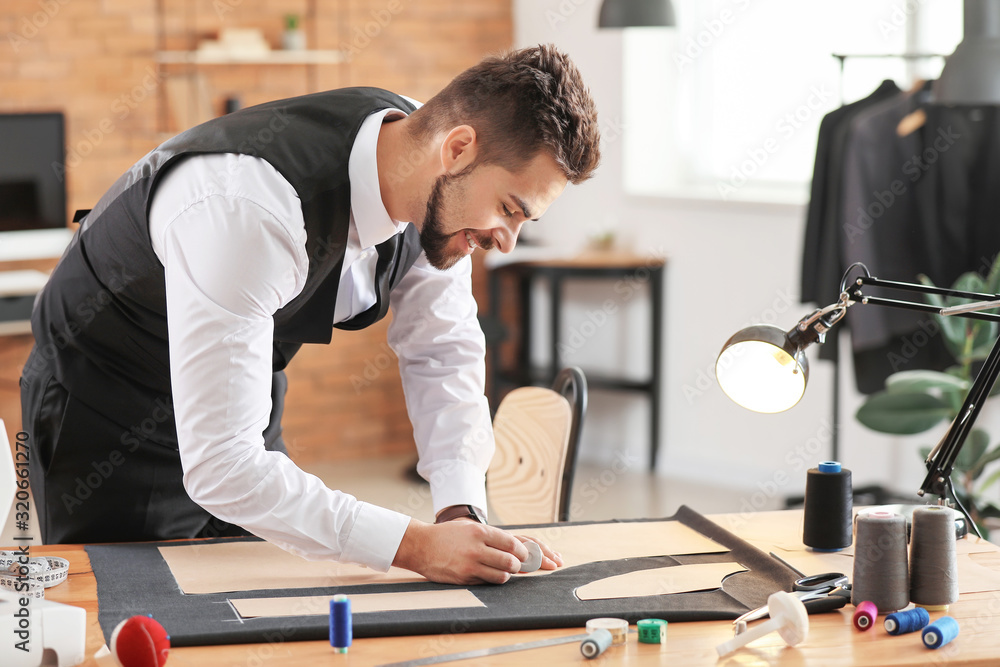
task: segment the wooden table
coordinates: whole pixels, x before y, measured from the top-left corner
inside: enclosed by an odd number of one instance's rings
[[[519,331],[518,358],[515,367],[505,369],[501,363],[498,343],[488,345],[490,376],[489,398],[492,406],[496,407],[507,389],[531,384],[550,386],[564,364],[562,349],[568,342],[561,339],[563,332],[563,294],[566,281],[602,281],[611,286],[614,296],[605,300],[597,312],[598,321],[583,321],[576,332],[585,341],[605,319],[614,319],[618,310],[639,294],[648,299],[650,311],[650,328],[648,334],[648,378],[636,379],[615,375],[586,372],[590,388],[644,393],[649,397],[649,469],[655,471],[661,430],[661,398],[665,331],[664,324],[664,306],[666,259],[662,256],[609,250],[585,252],[575,256],[527,260],[507,259],[491,268],[489,274],[490,317],[494,323],[503,322],[502,308],[503,280],[510,278],[517,284],[518,315],[515,330]],[[534,344],[534,284],[539,281],[548,281],[549,308],[548,363],[543,369],[536,367],[532,359]]]
[[[948,613],[960,622],[961,634],[952,643],[934,652],[923,647],[918,633],[896,637],[887,636],[879,621],[873,630],[863,633],[854,630],[851,621],[853,607],[811,617],[808,641],[789,649],[777,635],[770,635],[719,661],[714,647],[733,636],[729,621],[670,623],[666,645],[639,644],[633,632],[625,646],[612,647],[596,661],[587,661],[580,655],[578,642],[448,664],[465,665],[614,665],[670,665],[676,667],[699,665],[753,666],[776,665],[836,667],[850,665],[869,666],[941,664],[995,666],[1000,664],[1000,592],[964,594]],[[360,667],[583,633],[581,628],[563,629],[380,638],[356,639],[347,654],[336,654],[326,641],[293,642],[277,636],[272,643],[223,646],[176,648],[171,651],[168,666],[240,667],[303,666]],[[96,583],[83,546],[50,546],[31,549],[32,556],[49,555],[67,558],[71,564],[68,581],[47,591],[46,599],[84,607],[88,613],[87,656],[92,656],[105,642],[98,625]],[[744,537],[772,534],[775,543],[801,529],[801,511],[790,511],[737,515],[717,515],[710,518]],[[1000,573],[1000,547],[973,556],[977,563]],[[92,658],[83,664],[97,665]],[[933,612],[932,619],[943,615]]]

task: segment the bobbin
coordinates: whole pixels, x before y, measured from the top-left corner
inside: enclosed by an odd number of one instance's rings
[[[603,653],[608,647],[612,645],[613,639],[612,635],[606,628],[597,628],[589,633],[588,637],[583,640],[580,645],[581,654],[588,659],[592,659],[597,657]]]
[[[870,601],[867,600],[860,603],[853,614],[852,621],[855,628],[861,631],[865,631],[874,626],[875,619],[878,615],[878,610],[876,605]]]
[[[331,646],[339,653],[347,653],[349,647],[352,643],[353,631],[350,599],[346,595],[336,594],[330,602],[329,638]]]
[[[910,610],[894,612],[886,616],[884,622],[884,626],[887,632],[891,635],[898,635],[910,633],[920,630],[929,624],[930,620],[928,610],[918,607]]]
[[[927,648],[936,649],[947,644],[958,636],[959,632],[959,626],[957,620],[950,616],[944,616],[922,629],[922,641]]]

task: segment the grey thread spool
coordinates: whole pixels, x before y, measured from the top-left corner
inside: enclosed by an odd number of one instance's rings
[[[852,542],[852,528],[853,496],[851,471],[843,468],[839,462],[825,461],[808,470],[804,500],[803,543],[807,546],[819,551],[837,551],[850,546]]]
[[[913,603],[927,608],[932,611],[946,611],[949,605],[958,600],[957,561],[953,510],[942,506],[924,506],[913,509],[910,554],[910,598]]]
[[[858,515],[856,525],[856,535],[852,587],[852,603],[856,606],[867,600],[875,604],[879,611],[886,613],[900,610],[909,604],[909,582],[907,560],[906,522],[903,516],[890,512],[873,512]]]

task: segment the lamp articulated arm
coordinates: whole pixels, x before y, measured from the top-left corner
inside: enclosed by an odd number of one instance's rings
[[[946,316],[954,316],[987,321],[1000,322],[1000,315],[981,311],[1000,306],[997,295],[959,291],[919,284],[880,280],[871,276],[859,277],[848,291],[851,300],[868,305],[878,305],[919,311]],[[939,443],[929,454],[925,462],[928,472],[917,494],[923,496],[928,493],[945,498],[949,491],[950,477],[960,451],[984,403],[1000,374],[1000,338],[999,336],[982,368],[973,383],[958,414]],[[947,308],[939,308],[928,304],[867,296],[862,295],[863,286],[878,287],[927,294],[972,299],[975,303]]]
[[[805,316],[788,332],[769,325],[755,325],[733,335],[723,348],[715,365],[721,388],[737,403],[760,412],[776,412],[790,408],[796,403],[804,390],[809,371],[803,350],[813,343],[824,342],[826,332],[844,317],[848,308],[857,303],[919,311],[931,314],[1000,322],[1000,314],[982,311],[1000,308],[1000,295],[961,291],[914,283],[881,280],[873,276],[863,264],[857,263],[850,266],[842,279],[839,301]],[[932,494],[945,498],[952,491],[950,476],[960,451],[982,407],[1000,373],[1000,336],[976,377],[958,415],[942,439],[925,460],[927,474],[918,495]],[[866,287],[968,299],[974,303],[942,308],[925,303],[865,295]],[[750,383],[738,366],[742,365],[768,378],[767,391]],[[848,280],[855,267],[861,269],[864,275]],[[768,399],[768,391],[774,391],[775,400]]]

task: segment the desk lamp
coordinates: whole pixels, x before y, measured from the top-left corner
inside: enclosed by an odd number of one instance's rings
[[[811,344],[824,342],[826,332],[844,316],[848,308],[856,303],[913,310],[945,316],[957,316],[1000,323],[1000,315],[981,311],[1000,307],[1000,295],[966,292],[926,285],[884,280],[873,277],[862,263],[854,263],[847,269],[841,282],[840,296],[837,302],[804,317],[788,332],[770,325],[757,325],[741,330],[725,343],[716,363],[716,372],[721,388],[735,402],[751,410],[767,413],[779,412],[793,407],[804,393],[808,378],[808,364],[803,350]],[[998,338],[975,380],[957,416],[942,439],[926,458],[927,474],[917,493],[937,495],[944,504],[950,496],[972,527],[977,528],[956,496],[950,476],[962,446],[1000,372],[1000,338]],[[969,299],[972,303],[942,308],[923,303],[864,295],[864,287],[878,288]],[[849,283],[849,277],[856,268],[864,273]]]

